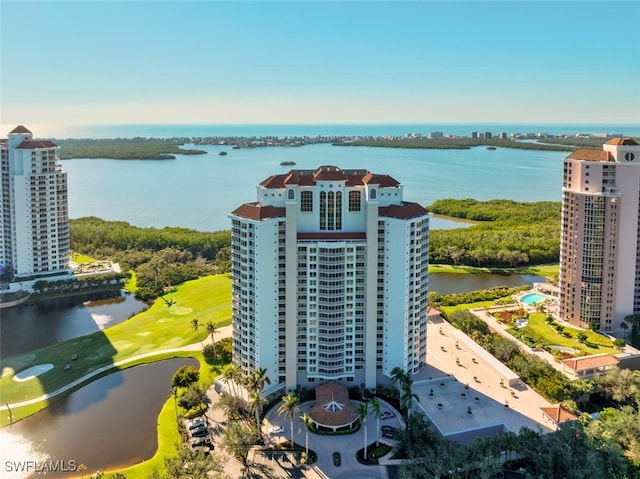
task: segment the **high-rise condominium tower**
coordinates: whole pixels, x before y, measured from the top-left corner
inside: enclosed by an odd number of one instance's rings
[[[343,170],[334,166],[322,166],[314,170],[295,170],[267,178],[257,186],[257,202],[244,204],[230,214],[232,222],[233,316],[233,360],[245,373],[265,367],[273,389],[285,385],[287,389],[312,386],[326,380],[338,380],[348,385],[372,388],[390,376],[392,368],[399,367],[413,375],[425,364],[428,278],[428,212],[418,204],[403,201],[403,186],[393,178],[363,170]]]
[[[9,133],[7,139],[0,140],[0,161],[1,183],[0,206],[2,217],[0,228],[0,269],[4,280],[12,280],[29,279],[60,274],[68,272],[69,258],[69,237],[67,183],[66,172],[62,171],[59,162],[59,146],[50,141],[33,139],[33,134],[23,126],[18,126]]]
[[[571,323],[586,328],[595,328],[609,332],[620,331],[621,323],[626,315],[640,313],[640,252],[639,248],[640,180],[640,146],[632,139],[611,139],[603,145],[603,150],[577,150],[564,159],[560,269],[560,316]]]

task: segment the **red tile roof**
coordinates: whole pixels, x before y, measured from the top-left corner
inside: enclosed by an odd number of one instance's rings
[[[608,354],[602,354],[598,355],[586,356],[584,357],[567,359],[562,361],[563,364],[575,371],[582,371],[602,367],[613,366],[619,364],[619,359],[612,355]]]
[[[400,183],[388,175],[379,175],[373,174],[366,170],[342,170],[338,167],[334,166],[321,166],[315,170],[291,170],[286,174],[273,175],[261,182],[260,186],[267,188],[283,188],[288,185],[309,186],[314,186],[317,181],[345,181],[347,186],[353,187],[368,184],[378,185],[382,187],[398,187]]]
[[[316,400],[316,404],[307,410],[310,417],[318,424],[333,427],[338,427],[347,426],[351,424],[358,418],[358,414],[354,410],[349,401],[348,391],[346,387],[333,381],[325,384],[320,385],[315,388]],[[327,410],[324,406],[331,403],[338,403],[343,409],[333,410]]]
[[[319,181],[346,181],[347,177],[345,173],[337,167],[333,166],[320,166],[315,172],[313,176],[314,180]]]
[[[590,161],[600,161],[605,162],[614,161],[614,159],[610,152],[599,150],[594,150],[580,149],[582,150],[577,150],[570,154],[564,159],[570,159]]]
[[[394,205],[379,207],[379,215],[383,217],[388,217],[402,219],[408,219],[423,216],[428,214],[428,211],[423,207],[416,203],[404,202],[400,205]]]
[[[615,138],[606,142],[606,144],[610,145],[623,146],[635,146],[639,144],[633,139],[629,138]]]
[[[382,187],[396,187],[400,185],[400,183],[388,175],[384,175],[368,173],[368,174],[364,176],[362,180],[364,184],[378,185]]]
[[[297,233],[297,240],[327,240],[332,241],[355,240],[366,240],[366,234],[359,232],[311,232],[309,233]]]
[[[272,218],[285,217],[285,207],[277,207],[268,205],[262,206],[257,203],[245,203],[230,214],[244,218],[256,220],[263,220]]]
[[[16,149],[29,149],[48,148],[57,147],[58,145],[48,140],[31,140],[29,141],[24,141],[17,146]]]
[[[8,133],[13,134],[32,133],[32,132],[22,125],[19,125],[16,127],[11,131]]]
[[[559,405],[547,407],[541,407],[541,411],[557,424],[578,419],[578,416],[565,409]]]

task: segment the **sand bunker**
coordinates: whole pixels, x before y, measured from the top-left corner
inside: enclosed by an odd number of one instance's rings
[[[52,364],[41,364],[29,368],[18,373],[14,375],[13,379],[19,382],[23,382],[38,376],[50,370],[54,367]]]

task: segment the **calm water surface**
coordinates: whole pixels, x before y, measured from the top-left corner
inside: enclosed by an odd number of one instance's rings
[[[133,315],[145,309],[146,305],[132,296],[123,293],[121,297],[70,306],[46,304],[14,308],[0,311],[0,358],[6,357],[51,345],[71,338],[89,334],[124,321]]]
[[[74,159],[63,161],[63,168],[68,172],[70,217],[95,216],[110,220],[123,220],[138,226],[179,226],[205,231],[229,229],[227,214],[243,203],[255,201],[255,186],[270,175],[285,172],[292,168],[279,165],[283,161],[296,161],[294,168],[313,169],[326,164],[349,168],[363,168],[391,175],[404,185],[405,200],[427,205],[438,199],[451,197],[480,199],[508,198],[520,201],[560,200],[562,160],[567,153],[500,149],[474,148],[470,150],[411,150],[330,146],[325,144],[293,148],[261,148],[249,150],[233,150],[227,146],[197,146],[208,151],[206,155],[180,156],[175,160],[153,161],[134,161]],[[187,360],[172,360],[131,369],[102,378],[61,400],[37,415],[1,432],[19,443],[31,442],[34,450],[53,458],[83,462],[91,471],[136,462],[152,456],[156,447],[155,425],[160,407],[166,401],[171,374]],[[111,303],[82,305],[70,308],[46,307],[19,308],[2,313],[0,354],[4,357],[89,333],[124,320],[145,307],[130,296]],[[502,276],[482,274],[466,275],[439,273],[430,276],[430,290],[447,293],[531,283],[543,278],[525,275]],[[451,223],[433,218],[431,228],[452,228]]]
[[[59,400],[37,414],[1,431],[2,451],[0,455],[4,461],[26,459],[73,461],[86,465],[88,474],[104,469],[136,464],[153,456],[157,448],[156,423],[162,406],[170,396],[170,386],[171,378],[177,369],[185,365],[199,366],[196,360],[188,359],[172,359],[151,364],[138,366],[106,376]],[[68,477],[69,474],[47,474],[56,477]]]
[[[300,147],[276,147],[234,150],[227,146],[185,145],[207,151],[207,155],[179,156],[174,160],[127,160],[81,159],[64,160],[61,167],[68,172],[70,218],[95,216],[110,220],[123,220],[138,226],[153,227],[178,226],[204,231],[230,230],[228,214],[244,203],[256,200],[256,185],[273,174],[285,173],[292,168],[314,169],[321,165],[336,165],[342,168],[359,168],[390,175],[404,184],[404,199],[427,206],[442,198],[474,198],[480,200],[507,198],[519,201],[561,201],[562,160],[568,153],[506,149],[488,150],[484,147],[461,150],[418,150],[364,147],[336,147],[325,143]],[[295,167],[279,165],[283,161],[295,161]],[[219,151],[226,151],[229,155],[219,156]],[[439,227],[436,220],[431,228]]]

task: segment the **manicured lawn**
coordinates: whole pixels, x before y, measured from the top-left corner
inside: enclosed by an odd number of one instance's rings
[[[97,261],[97,259],[81,254],[72,252],[71,255],[71,261],[72,261],[79,264],[86,264],[91,263],[95,261]]]
[[[453,306],[444,306],[437,308],[446,314],[449,314],[454,311],[462,310],[466,310],[480,308],[486,308],[490,307],[494,305],[494,301],[483,301],[477,302],[460,304]]]
[[[550,325],[545,322],[547,315],[544,313],[534,313],[529,315],[529,322],[527,326],[517,330],[509,329],[510,333],[529,337],[533,342],[542,346],[549,346],[553,345],[558,346],[577,349],[589,355],[594,354],[606,353],[611,354],[618,354],[620,351],[613,347],[613,342],[604,336],[595,332],[588,330],[584,330],[565,326],[563,332],[568,334],[572,337],[568,337],[560,333]],[[580,343],[577,338],[578,333],[582,333],[587,335],[586,343]]]
[[[0,404],[13,403],[35,398],[64,386],[86,374],[119,361],[138,355],[182,347],[204,339],[207,335],[205,324],[211,320],[217,327],[231,324],[231,281],[227,275],[216,275],[192,281],[178,287],[176,291],[165,296],[166,300],[173,300],[171,307],[161,299],[157,300],[151,308],[116,326],[85,336],[73,339],[48,347],[2,360],[2,376],[0,380]],[[54,368],[38,377],[24,382],[13,381],[13,374],[32,366],[45,363],[53,364]],[[191,326],[192,319],[198,319],[200,326],[198,333]],[[194,356],[194,352],[169,353],[174,356]],[[156,361],[158,357],[144,359],[139,362]],[[71,363],[71,370],[65,373],[64,366]],[[79,360],[71,361],[72,354],[78,354]],[[4,413],[0,423],[5,424]]]
[[[467,266],[460,266],[433,264],[429,264],[429,273],[456,273],[463,274],[484,273],[507,274],[530,274],[544,276],[557,276],[559,273],[559,264],[536,265],[525,268],[487,268]]]

